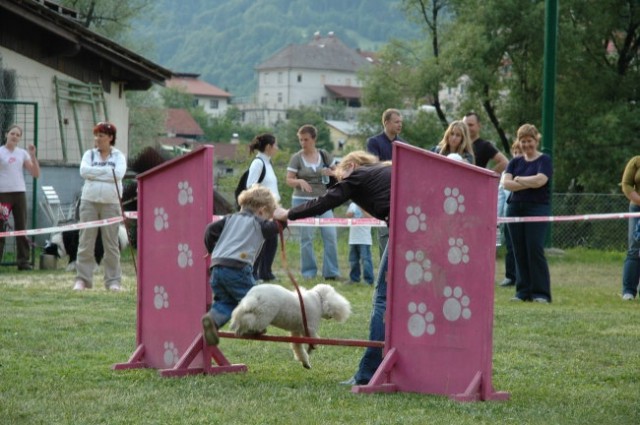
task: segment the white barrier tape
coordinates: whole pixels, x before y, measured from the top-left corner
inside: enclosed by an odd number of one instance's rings
[[[75,223],[62,226],[51,227],[47,228],[35,229],[16,231],[0,232],[0,238],[6,237],[23,236],[28,236],[54,233],[62,231],[99,227],[121,222],[123,221],[123,217],[114,217],[112,218],[80,223]]]
[[[621,219],[636,217],[640,217],[640,212],[636,213],[618,213],[590,214],[566,216],[543,216],[521,217],[499,217],[497,220],[498,224],[504,223],[547,222],[585,221]],[[352,227],[359,226],[386,227],[386,222],[373,218],[361,218],[357,219],[347,218],[307,218],[289,221],[289,226],[294,227]],[[54,233],[64,231],[105,226],[123,221],[123,217],[115,217],[113,218],[46,228],[17,231],[0,232],[0,237],[28,236]],[[137,212],[124,212],[127,219],[138,219]],[[213,221],[219,220],[224,216],[213,216]]]
[[[589,214],[565,216],[542,216],[520,217],[498,217],[498,223],[509,223],[532,222],[555,222],[578,221],[606,220],[640,217],[640,213],[606,213],[602,214]]]

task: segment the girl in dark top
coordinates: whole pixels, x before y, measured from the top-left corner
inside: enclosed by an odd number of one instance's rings
[[[536,127],[530,124],[524,124],[518,129],[517,136],[523,155],[513,158],[509,163],[504,175],[504,188],[512,192],[507,201],[507,217],[550,216],[550,196],[551,178],[553,173],[551,158],[538,150],[540,135]],[[516,293],[512,301],[531,301],[543,303],[551,303],[550,279],[549,270],[544,251],[544,244],[549,222],[525,222],[523,223],[508,223],[508,231],[511,237],[516,263],[517,276]]]
[[[331,187],[324,195],[288,210],[279,210],[273,217],[279,220],[296,219],[316,216],[351,200],[372,216],[389,223],[391,181],[391,162],[379,163],[377,157],[363,151],[354,151],[344,157],[335,170],[338,183]],[[384,316],[386,308],[386,292],[387,287],[386,276],[388,261],[387,247],[385,247],[382,257],[377,279],[370,324],[369,339],[375,341],[385,341]],[[360,362],[359,368],[354,377],[345,383],[362,385],[367,384],[382,361],[382,349],[368,347],[365,352]]]

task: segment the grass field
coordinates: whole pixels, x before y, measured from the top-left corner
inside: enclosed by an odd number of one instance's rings
[[[221,345],[229,361],[248,365],[248,373],[163,379],[155,370],[112,371],[111,365],[126,361],[135,348],[136,286],[130,255],[123,255],[125,275],[123,293],[109,293],[100,287],[79,294],[70,290],[74,275],[63,270],[22,272],[0,267],[0,424],[423,424],[640,424],[640,302],[623,302],[619,294],[623,254],[577,250],[549,257],[554,301],[552,305],[510,303],[514,290],[496,287],[493,380],[496,390],[510,392],[511,400],[504,402],[459,403],[442,396],[403,393],[365,395],[355,394],[337,383],[352,376],[363,349],[322,346],[311,355],[312,370],[305,370],[294,360],[287,344],[223,339]],[[341,285],[338,290],[352,302],[354,314],[344,326],[325,321],[320,333],[327,337],[366,338],[372,288],[361,285]],[[497,271],[503,272],[502,260],[497,259]]]

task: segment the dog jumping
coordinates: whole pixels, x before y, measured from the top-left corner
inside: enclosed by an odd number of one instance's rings
[[[281,286],[273,284],[261,284],[253,287],[241,301],[232,313],[230,328],[238,335],[255,335],[264,334],[268,326],[272,325],[290,332],[291,336],[306,336],[299,299],[296,291],[291,291]],[[310,337],[317,338],[321,318],[328,319],[334,319],[340,323],[346,322],[351,312],[351,304],[330,285],[326,284],[318,284],[309,290],[301,289],[308,329]],[[291,343],[292,349],[296,360],[300,361],[305,368],[310,369],[309,354],[312,347],[304,348],[303,344],[297,343]]]

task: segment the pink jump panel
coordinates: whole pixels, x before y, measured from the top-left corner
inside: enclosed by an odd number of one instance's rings
[[[461,400],[505,399],[509,394],[494,392],[491,383],[495,256],[496,212],[498,176],[493,172],[401,143],[394,143],[390,240],[386,329],[385,359],[371,382],[367,386],[354,387],[354,392],[403,391],[446,395]]]
[[[210,359],[204,360],[201,334],[201,319],[211,298],[207,277],[206,252],[203,241],[204,229],[211,220],[213,208],[213,147],[207,146],[163,164],[143,174],[138,177],[138,271],[137,350],[127,364],[115,365],[116,369],[139,367],[170,369],[175,367],[201,369],[208,366]],[[174,371],[175,376],[181,371]]]

